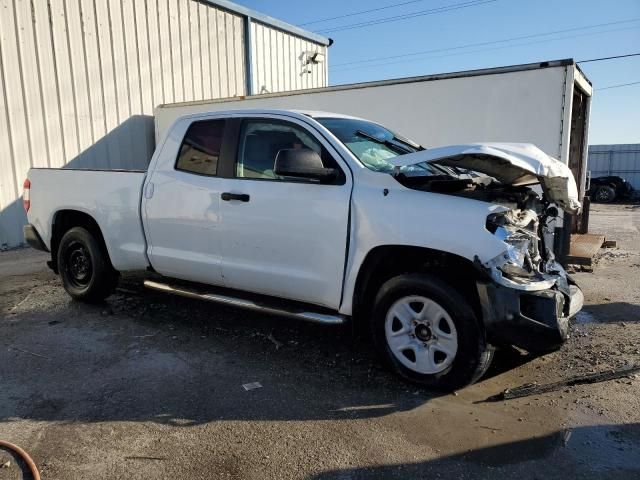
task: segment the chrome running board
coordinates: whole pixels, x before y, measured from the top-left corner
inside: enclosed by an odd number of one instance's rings
[[[203,291],[183,285],[177,286],[150,280],[144,280],[144,286],[151,289],[190,298],[198,299],[232,306],[269,314],[284,316],[317,323],[336,325],[346,323],[347,317],[337,314],[332,314],[316,312],[312,311],[292,305],[285,305],[284,301],[275,298],[270,304],[268,300],[259,299],[260,301],[253,300],[216,293]]]

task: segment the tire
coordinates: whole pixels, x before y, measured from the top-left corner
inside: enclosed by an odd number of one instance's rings
[[[113,293],[117,285],[119,274],[112,266],[107,253],[98,240],[88,231],[81,227],[74,227],[65,233],[60,242],[57,255],[59,271],[63,286],[69,295],[77,300],[92,303],[100,302]]]
[[[490,365],[495,349],[486,343],[484,332],[474,311],[464,297],[452,287],[436,277],[426,274],[406,274],[392,278],[382,285],[375,299],[372,321],[372,334],[375,347],[385,363],[397,374],[406,380],[434,389],[453,390],[472,384],[484,374]]]
[[[610,203],[614,201],[616,196],[616,190],[612,186],[606,185],[601,185],[596,188],[592,197],[593,201],[601,203]]]

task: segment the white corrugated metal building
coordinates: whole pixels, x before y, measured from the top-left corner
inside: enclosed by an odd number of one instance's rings
[[[592,178],[603,176],[617,176],[621,177],[630,183],[635,189],[640,190],[640,144],[613,144],[611,145],[590,145],[588,151],[588,169],[590,170]]]
[[[26,221],[20,200],[22,185],[29,167],[145,168],[154,149],[153,110],[158,104],[220,98],[327,86],[327,50],[330,40],[225,0],[0,0],[0,249],[22,244],[22,226]]]

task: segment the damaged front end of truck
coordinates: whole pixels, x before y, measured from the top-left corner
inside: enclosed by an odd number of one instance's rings
[[[552,350],[560,346],[567,338],[570,318],[579,311],[583,303],[583,296],[580,289],[557,261],[550,247],[546,246],[545,237],[549,236],[545,226],[555,212],[553,207],[548,207],[541,214],[532,209],[516,209],[489,215],[486,228],[508,245],[504,253],[483,263],[477,256],[474,262],[487,277],[487,281],[478,281],[477,286],[488,338],[495,344],[513,344],[532,352]]]
[[[485,229],[503,243],[504,251],[493,258],[474,257],[474,263],[482,274],[477,285],[488,341],[497,345],[504,344],[515,345],[532,352],[548,351],[558,348],[567,338],[569,321],[582,307],[584,298],[581,291],[554,256],[552,245],[552,226],[560,215],[559,209],[572,214],[580,211],[576,183],[569,168],[532,145],[522,144],[472,144],[426,150],[394,158],[398,181],[409,188],[469,198],[493,204],[495,207],[486,219]],[[427,162],[449,171],[451,175],[424,177],[411,174],[411,166]]]

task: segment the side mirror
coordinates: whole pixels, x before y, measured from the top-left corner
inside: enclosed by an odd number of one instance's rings
[[[337,175],[337,170],[330,168],[325,168],[319,154],[313,150],[304,148],[302,149],[285,149],[279,150],[276,156],[274,167],[274,173],[279,176],[313,179],[322,182],[332,181]]]

